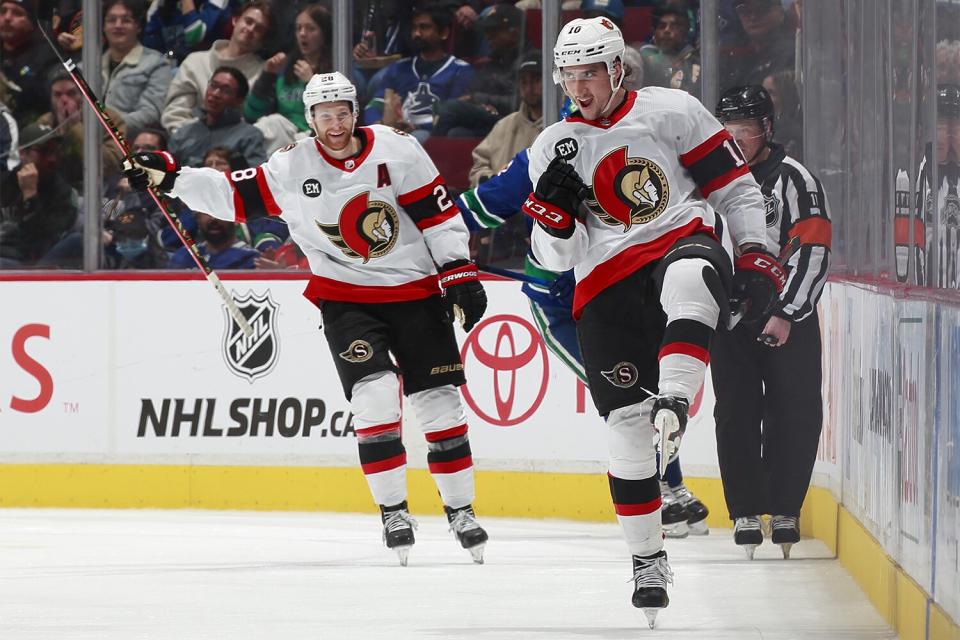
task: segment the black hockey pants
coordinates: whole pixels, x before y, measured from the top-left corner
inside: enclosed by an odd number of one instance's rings
[[[744,516],[764,514],[798,516],[809,484],[816,456],[822,424],[821,367],[821,342],[818,317],[816,313],[793,325],[787,343],[777,349],[766,346],[755,340],[761,327],[736,327],[732,332],[717,331],[711,349],[711,369],[716,401],[715,410],[718,456],[726,502],[731,519]]]

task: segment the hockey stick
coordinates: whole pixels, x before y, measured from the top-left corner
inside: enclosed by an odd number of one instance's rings
[[[549,287],[549,283],[542,279],[519,272],[483,264],[477,264],[477,269],[489,274],[499,276],[518,281],[545,287]]]
[[[150,187],[148,191],[154,201],[209,282],[213,285],[220,296],[228,312],[247,338],[253,336],[253,330],[214,271],[200,254],[197,245],[176,214],[166,206],[162,196],[156,188]],[[73,61],[64,59],[44,29],[38,23],[37,27],[83,95],[86,101],[110,135],[114,142],[124,155],[124,159],[130,161],[131,151],[124,137],[107,113],[104,106],[95,95]]]

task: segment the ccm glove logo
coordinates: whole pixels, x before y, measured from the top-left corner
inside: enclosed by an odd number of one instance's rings
[[[777,293],[781,293],[786,284],[787,278],[785,271],[781,264],[772,255],[756,252],[744,253],[737,261],[736,266],[737,270],[745,269],[760,272],[772,281],[776,289]]]
[[[526,200],[523,206],[523,211],[528,215],[545,224],[554,228],[562,228],[568,225],[570,221],[570,216],[564,212],[554,209],[549,209],[545,204],[538,201],[531,195]]]
[[[535,194],[531,193],[526,200],[521,208],[522,212],[537,221],[540,226],[552,236],[565,239],[570,238],[573,234],[575,226],[575,218],[570,214],[539,199]]]

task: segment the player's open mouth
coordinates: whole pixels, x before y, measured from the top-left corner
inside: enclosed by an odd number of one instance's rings
[[[588,107],[592,104],[593,100],[593,98],[585,98],[587,99],[578,98],[577,101],[581,109]]]

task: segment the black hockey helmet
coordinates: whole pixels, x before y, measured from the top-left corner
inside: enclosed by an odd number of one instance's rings
[[[769,118],[772,122],[774,115],[774,108],[772,100],[768,92],[761,85],[745,85],[731,88],[725,91],[718,102],[715,112],[716,118],[722,122],[734,120]]]
[[[759,121],[764,132],[766,141],[770,142],[773,135],[774,111],[773,101],[766,89],[759,85],[747,85],[730,88],[721,95],[714,114],[721,123],[738,120],[755,119]]]
[[[937,91],[937,108],[939,117],[960,118],[960,86],[953,84],[939,84]]]

